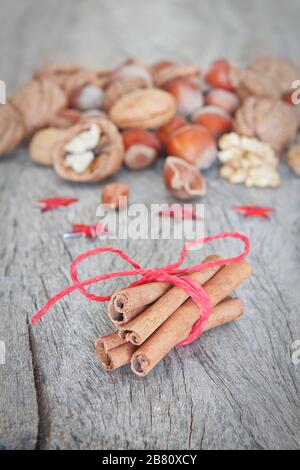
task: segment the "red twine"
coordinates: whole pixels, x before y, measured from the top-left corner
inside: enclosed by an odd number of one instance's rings
[[[218,266],[222,266],[236,263],[242,260],[248,255],[250,248],[250,244],[249,240],[245,235],[235,232],[230,232],[221,234],[214,236],[210,236],[186,243],[182,251],[178,262],[154,269],[142,269],[137,263],[121,250],[109,246],[96,248],[80,255],[71,263],[70,270],[70,274],[73,284],[62,291],[49,300],[45,306],[32,317],[32,324],[35,325],[48,311],[54,304],[67,295],[78,289],[84,296],[93,301],[102,302],[110,300],[111,295],[103,296],[98,296],[87,291],[86,287],[99,282],[117,277],[134,276],[141,276],[141,279],[132,283],[129,287],[132,287],[156,281],[171,283],[176,286],[182,288],[193,300],[198,305],[201,315],[199,319],[194,326],[187,339],[176,346],[183,346],[191,343],[201,335],[203,327],[209,316],[212,310],[211,302],[203,287],[188,277],[183,276],[189,274]],[[222,259],[202,264],[201,263],[188,268],[179,268],[184,262],[190,248],[199,245],[208,243],[212,241],[227,238],[232,238],[241,240],[244,244],[244,251],[239,255],[235,257]],[[123,271],[103,274],[80,282],[77,272],[77,268],[80,263],[88,258],[106,252],[110,252],[116,254],[126,261],[134,269]]]

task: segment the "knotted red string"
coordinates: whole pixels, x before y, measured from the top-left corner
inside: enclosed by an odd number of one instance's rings
[[[182,251],[178,262],[154,269],[142,269],[138,263],[137,263],[121,250],[109,246],[96,248],[80,255],[71,263],[70,270],[70,274],[73,284],[63,290],[48,301],[47,304],[32,317],[32,323],[35,324],[42,318],[53,305],[61,299],[75,290],[79,290],[84,296],[93,301],[102,302],[110,300],[111,295],[103,296],[98,296],[87,291],[86,287],[99,282],[117,277],[134,276],[141,276],[139,280],[131,283],[129,287],[133,287],[155,281],[167,282],[183,289],[193,300],[198,306],[201,313],[199,320],[197,321],[187,339],[176,346],[183,346],[191,343],[201,335],[203,327],[209,316],[212,310],[211,302],[203,287],[185,275],[211,268],[236,263],[242,260],[248,255],[250,248],[250,244],[249,240],[246,236],[236,232],[230,232],[212,236],[204,237],[197,240],[186,243]],[[235,257],[222,259],[195,265],[191,267],[179,269],[184,262],[190,248],[216,240],[226,238],[233,238],[241,240],[244,244],[244,251],[239,255]],[[77,271],[78,266],[81,262],[90,257],[104,252],[110,252],[118,255],[134,268],[130,270],[103,274],[80,282]]]

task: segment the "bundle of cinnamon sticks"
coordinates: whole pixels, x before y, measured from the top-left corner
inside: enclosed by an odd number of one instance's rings
[[[108,315],[116,328],[115,332],[99,338],[96,342],[96,356],[106,370],[112,371],[130,362],[132,371],[139,376],[145,376],[167,355],[172,348],[187,338],[201,314],[198,307],[185,291],[179,288],[163,282],[154,282],[117,291],[112,297],[108,306]],[[194,281],[203,287],[213,306],[213,310],[204,325],[203,332],[237,319],[241,317],[244,309],[241,300],[230,296],[235,289],[252,274],[252,265],[244,260],[237,263],[221,267],[217,266],[194,273],[189,276]],[[207,263],[221,258],[216,254],[205,259],[202,263]]]

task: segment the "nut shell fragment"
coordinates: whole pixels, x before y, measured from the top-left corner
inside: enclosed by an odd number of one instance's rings
[[[86,119],[72,128],[66,130],[62,139],[58,142],[54,148],[53,157],[54,168],[58,175],[64,179],[72,181],[83,182],[97,182],[105,179],[117,172],[120,168],[122,164],[124,152],[122,138],[118,130],[114,124],[108,120],[100,117],[91,117]],[[66,166],[65,162],[66,152],[66,145],[79,134],[89,130],[93,124],[97,125],[100,130],[101,137],[99,145],[95,151],[96,157],[88,168],[81,173],[77,173],[70,167]]]
[[[206,193],[206,188],[205,179],[197,169],[196,167],[177,157],[169,156],[166,160],[164,168],[164,180],[166,188],[174,195],[181,200],[190,200],[196,197],[204,196]]]
[[[172,119],[176,112],[176,102],[172,95],[162,90],[152,88],[142,90],[136,90],[120,98],[111,108],[109,114],[110,119],[121,129],[128,128],[134,128],[155,129],[161,127]]]
[[[117,182],[115,183],[111,183],[105,186],[103,189],[101,197],[102,203],[103,204],[110,206],[114,208],[122,208],[127,206],[127,202],[129,193],[129,188],[127,184]]]
[[[12,150],[19,145],[25,134],[25,128],[23,120],[21,115],[11,104],[7,103],[7,104],[0,105],[0,158]]]

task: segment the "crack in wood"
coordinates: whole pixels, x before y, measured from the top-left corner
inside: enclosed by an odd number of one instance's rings
[[[31,355],[33,372],[35,388],[37,404],[38,416],[38,427],[36,441],[35,450],[40,450],[46,448],[46,446],[50,433],[51,424],[50,423],[49,414],[47,410],[46,400],[42,385],[41,380],[40,372],[38,362],[38,357],[35,342],[34,334],[29,320],[27,320],[28,331],[29,341],[29,347]]]

